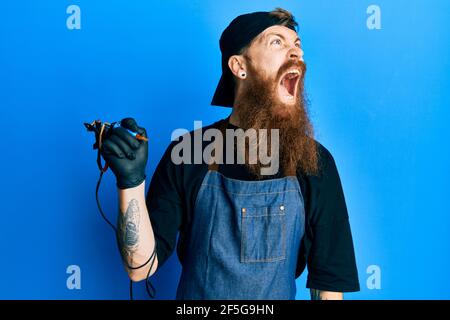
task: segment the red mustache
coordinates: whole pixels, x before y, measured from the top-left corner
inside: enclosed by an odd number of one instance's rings
[[[301,72],[300,78],[303,78],[304,75],[306,70],[306,65],[303,61],[297,60],[290,60],[281,66],[277,74],[276,78],[278,81],[278,83],[281,79],[281,78],[285,72],[294,67],[300,68]]]

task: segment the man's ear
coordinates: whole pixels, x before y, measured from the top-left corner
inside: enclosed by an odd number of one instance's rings
[[[244,59],[242,55],[234,55],[230,57],[228,61],[228,65],[233,75],[240,79],[244,79],[246,76],[246,68]]]

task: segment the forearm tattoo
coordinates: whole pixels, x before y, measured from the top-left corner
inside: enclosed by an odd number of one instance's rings
[[[138,249],[139,245],[139,232],[140,214],[139,203],[135,198],[129,201],[127,209],[125,213],[120,212],[118,220],[118,239],[121,252],[124,259],[129,259],[131,263],[133,253]]]
[[[310,290],[311,300],[323,300],[321,296],[321,292],[320,290],[312,289]]]

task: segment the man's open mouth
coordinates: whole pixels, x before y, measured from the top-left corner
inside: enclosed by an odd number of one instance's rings
[[[300,70],[296,69],[292,69],[288,71],[283,75],[279,84],[280,86],[280,92],[282,97],[287,99],[288,100],[293,100],[296,95],[297,88],[301,73]]]

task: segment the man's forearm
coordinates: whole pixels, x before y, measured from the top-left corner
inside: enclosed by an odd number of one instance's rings
[[[147,262],[153,252],[155,241],[154,236],[145,201],[145,181],[135,188],[122,189],[118,189],[119,195],[119,209],[117,233],[120,251],[130,278],[134,281],[139,281],[145,279],[151,265],[151,261],[140,269],[131,269],[127,266],[136,267],[141,266]],[[153,268],[150,275],[156,271],[157,265],[157,258],[155,253]]]
[[[323,291],[315,289],[310,289],[311,300],[343,300],[343,294],[344,293],[340,292]]]

